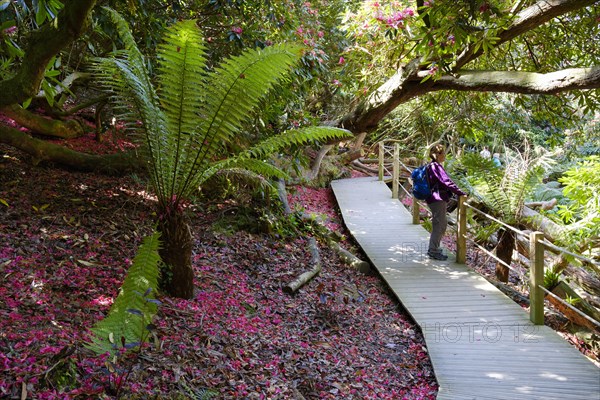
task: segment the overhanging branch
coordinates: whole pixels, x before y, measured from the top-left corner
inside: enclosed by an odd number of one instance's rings
[[[462,75],[457,77],[447,76],[435,82],[431,78],[424,82],[422,80],[428,72],[420,70],[420,58],[416,58],[397,73],[360,103],[357,107],[338,121],[338,125],[357,133],[373,131],[382,119],[399,105],[419,96],[430,92],[444,90],[501,91],[528,94],[549,94],[578,89],[598,89],[599,74],[598,67],[583,69],[568,69],[547,74],[538,74],[527,72],[486,72],[462,71],[463,66],[483,54],[482,50],[474,51],[475,46],[471,45],[461,53],[453,64],[456,71],[460,70]],[[510,26],[497,34],[500,38],[498,44],[507,42],[557,17],[596,3],[599,0],[542,0],[518,13]]]
[[[510,26],[498,34],[499,39],[496,45],[507,42],[529,31],[542,25],[556,17],[572,12],[593,4],[598,0],[542,0],[518,13]],[[474,51],[475,45],[473,44],[468,47],[458,56],[454,65],[453,69],[457,70],[461,69],[464,65],[483,54],[483,49],[479,47],[478,51]]]
[[[566,91],[588,89],[600,89],[600,67],[587,68],[567,69],[544,74],[532,72],[514,71],[462,71],[455,76],[447,75],[436,81],[434,85],[430,87],[430,91],[437,91],[444,90],[508,92],[526,94],[553,94]],[[426,72],[419,73],[421,78],[425,77]]]

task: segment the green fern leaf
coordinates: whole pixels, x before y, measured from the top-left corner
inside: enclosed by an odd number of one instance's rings
[[[159,49],[160,93],[161,104],[167,118],[168,139],[168,154],[172,157],[171,164],[173,168],[169,175],[171,182],[165,197],[170,198],[176,193],[176,182],[181,181],[191,172],[191,164],[194,160],[196,153],[204,146],[194,138],[204,117],[199,112],[205,99],[204,95],[206,82],[205,63],[205,49],[202,36],[194,21],[182,21],[168,29],[163,42]]]
[[[334,139],[342,139],[351,137],[351,133],[345,129],[321,126],[311,126],[287,131],[279,135],[274,136],[262,141],[241,154],[240,157],[259,158],[271,155],[283,149],[288,148],[293,145],[303,145],[320,141],[328,141]]]
[[[242,55],[225,60],[212,74],[205,73],[205,51],[200,30],[193,21],[182,21],[169,28],[158,51],[160,92],[156,93],[145,68],[145,63],[123,19],[115,12],[109,11],[126,46],[123,51],[115,52],[110,59],[97,60],[95,70],[99,82],[112,93],[120,114],[129,130],[145,139],[152,182],[162,210],[171,207],[173,199],[186,200],[204,182],[221,169],[242,168],[271,177],[287,177],[282,171],[262,160],[283,148],[347,136],[347,131],[335,128],[315,127],[293,131],[271,138],[236,156],[231,156],[223,151],[260,104],[266,94],[286,75],[301,56],[301,46],[287,44],[243,51]]]
[[[249,117],[252,111],[259,105],[261,100],[284,75],[300,57],[300,48],[292,45],[270,46],[264,49],[254,49],[245,51],[242,55],[228,59],[210,76],[210,83],[206,88],[206,101],[199,113],[207,118],[200,128],[200,141],[207,144],[198,154],[197,159],[192,168],[203,165],[223,149],[223,144],[227,143]]]
[[[91,328],[92,335],[91,340],[86,346],[99,354],[108,352],[114,355],[122,345],[123,340],[126,344],[141,343],[147,337],[148,331],[146,327],[151,321],[157,310],[157,306],[154,297],[158,284],[159,265],[160,259],[158,252],[160,234],[157,232],[145,238],[139,248],[122,286],[119,294],[110,309],[106,317]]]

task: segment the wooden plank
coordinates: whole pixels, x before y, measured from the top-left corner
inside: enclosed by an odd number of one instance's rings
[[[421,328],[440,387],[437,399],[600,399],[600,370],[572,346],[548,327],[532,325],[525,309],[516,304],[483,278],[463,265],[456,264],[452,257],[443,262],[431,260],[426,256],[429,235],[422,227],[412,224],[411,214],[398,201],[392,200],[390,190],[383,183],[370,178],[333,181],[332,186],[346,225],[387,284]]]

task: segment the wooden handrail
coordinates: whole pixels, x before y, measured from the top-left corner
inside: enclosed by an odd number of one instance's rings
[[[544,325],[544,292],[554,297],[560,302],[582,314],[588,319],[590,318],[543,287],[544,277],[544,256],[546,247],[567,254],[594,265],[599,266],[595,261],[548,242],[541,231],[529,234],[514,227],[466,203],[466,196],[460,196],[458,208],[458,226],[456,240],[457,246],[456,263],[466,263],[467,217],[467,208],[487,218],[516,233],[529,239],[530,247],[530,286],[529,290],[530,304],[530,320],[537,325]],[[389,140],[394,144],[393,148],[392,198],[398,199],[398,181],[400,164],[410,172],[408,168],[399,161],[399,142]],[[384,162],[386,154],[392,153],[386,150],[385,144],[383,140],[379,144],[379,180],[383,180]],[[420,223],[419,202],[413,195],[412,207],[413,223],[416,224]],[[482,247],[477,246],[510,269],[512,268]],[[405,192],[409,194],[406,189],[402,187]]]
[[[582,261],[583,261],[600,268],[600,264],[589,258],[572,252],[566,249],[559,246],[557,246],[545,239],[544,238],[543,243],[545,246],[554,250],[561,253],[567,254]]]
[[[553,245],[545,240],[542,232],[534,232],[529,235],[530,249],[530,319],[534,324],[539,325],[544,323],[544,290],[540,289],[543,285],[544,277],[544,255],[546,247],[551,247],[571,255],[577,256],[567,250]],[[456,263],[466,263],[467,215],[467,208],[479,214],[522,236],[528,237],[526,233],[466,203],[466,196],[460,196],[458,208],[458,226],[456,240],[457,246]],[[398,182],[400,165],[399,156],[399,143],[394,142],[393,148],[392,193],[392,198],[398,199]],[[382,140],[379,144],[379,180],[383,180],[384,162],[386,153],[390,153]],[[418,200],[413,197],[412,207],[413,224],[420,224],[420,209]],[[484,249],[487,254],[493,255],[488,251]],[[585,260],[593,263],[592,259]],[[404,168],[408,169],[403,163]]]
[[[532,232],[530,235],[530,286],[529,290],[530,306],[530,321],[536,325],[544,325],[544,293],[540,288],[544,282],[544,255],[545,249],[543,244],[544,236],[543,232]]]
[[[399,144],[395,143],[394,147],[393,160],[392,183],[392,199],[398,199],[399,173]]]
[[[466,206],[466,196],[459,196],[458,202],[457,213],[458,219],[457,223],[458,227],[457,232],[457,247],[456,262],[462,264],[466,264],[466,235],[467,229]]]
[[[507,224],[488,214],[476,208],[469,204],[466,204],[466,206],[479,214],[491,220],[500,224],[506,228],[513,231],[519,235],[527,236],[526,235],[528,234],[512,226]]]

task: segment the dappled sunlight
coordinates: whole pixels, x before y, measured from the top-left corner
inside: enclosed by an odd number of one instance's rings
[[[93,305],[106,306],[110,306],[114,303],[114,298],[103,295],[101,295],[91,300],[90,303]]]
[[[555,373],[549,372],[545,372],[540,375],[542,378],[551,379],[559,381],[564,382],[568,381],[568,378],[564,376],[558,375]]]
[[[498,380],[511,380],[511,379],[507,374],[499,372],[489,372],[491,373],[486,373],[486,376]]]
[[[155,194],[145,190],[134,190],[124,187],[120,187],[119,190],[124,193],[132,197],[137,197],[143,200],[155,202],[159,201],[157,199],[157,198]]]
[[[492,293],[496,293],[498,291],[496,287],[490,284],[486,281],[473,287],[479,290],[488,292]]]

